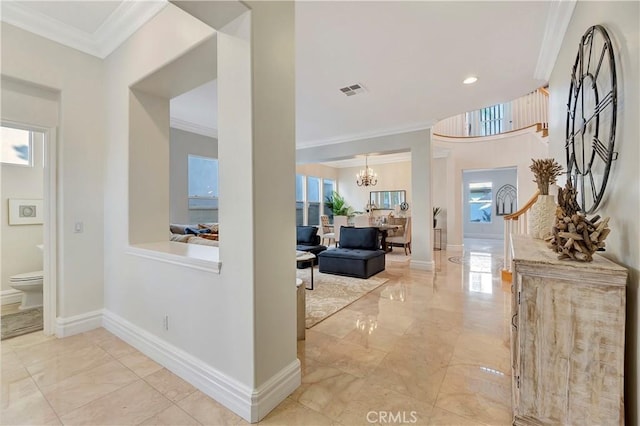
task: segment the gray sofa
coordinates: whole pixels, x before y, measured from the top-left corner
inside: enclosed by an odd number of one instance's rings
[[[317,255],[327,249],[327,247],[320,244],[320,236],[317,236],[318,228],[314,226],[296,226],[296,250],[308,252]],[[313,265],[318,265],[317,257],[313,262]],[[299,264],[297,269],[302,269],[305,267]]]
[[[339,248],[327,250],[318,254],[319,268],[319,272],[362,278],[368,278],[384,270],[385,270],[385,252],[379,249],[379,229],[371,227],[360,228],[350,227],[341,227],[340,234]]]

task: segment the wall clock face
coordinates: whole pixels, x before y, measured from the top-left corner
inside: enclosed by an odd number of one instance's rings
[[[566,133],[566,141],[567,173],[578,193],[577,200],[585,214],[592,213],[598,208],[604,195],[612,161],[618,157],[614,149],[617,107],[617,86],[613,47],[606,31],[602,26],[597,25],[588,29],[582,37],[571,73],[571,86],[569,91]]]

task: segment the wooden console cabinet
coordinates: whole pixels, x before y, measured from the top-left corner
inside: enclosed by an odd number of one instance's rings
[[[589,263],[559,260],[543,241],[524,236],[513,236],[513,264],[511,349],[513,384],[513,425],[624,425],[624,365],[626,269],[598,255]]]

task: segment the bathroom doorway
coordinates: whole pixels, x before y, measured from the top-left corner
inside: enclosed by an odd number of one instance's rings
[[[55,181],[56,128],[46,128],[3,120],[1,126],[1,145],[2,153],[0,164],[2,177],[0,191],[2,207],[0,237],[2,252],[1,278],[2,282],[1,294],[2,340],[42,329],[45,334],[53,334],[55,330],[56,284],[55,276],[56,254],[56,241],[55,237],[56,219]]]

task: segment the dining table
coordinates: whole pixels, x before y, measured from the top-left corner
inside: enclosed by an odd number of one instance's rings
[[[393,232],[402,231],[403,225],[386,224],[375,224],[370,226],[377,228],[380,232],[381,237],[380,246],[385,252],[389,252],[391,250],[387,246],[386,239],[388,235],[389,231],[395,231]]]

